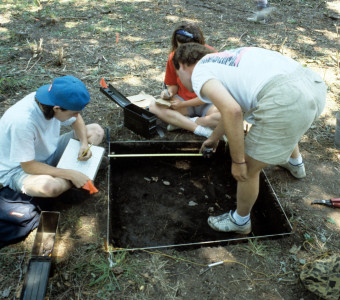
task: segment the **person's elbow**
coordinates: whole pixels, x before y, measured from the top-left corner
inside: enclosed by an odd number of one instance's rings
[[[236,120],[242,119],[243,121],[243,112],[240,106],[238,105],[234,105],[231,107],[227,107],[223,109],[220,110],[221,116],[229,119]]]

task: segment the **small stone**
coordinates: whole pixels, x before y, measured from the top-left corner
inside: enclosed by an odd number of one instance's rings
[[[163,184],[167,186],[170,186],[170,182],[168,181],[163,181]]]
[[[196,202],[192,201],[190,201],[188,205],[191,206],[197,206],[198,204]]]
[[[120,267],[114,267],[112,270],[115,275],[119,275],[123,273],[124,273],[124,269]]]
[[[204,199],[208,199],[209,198],[208,195],[203,196],[206,198]]]
[[[209,213],[213,213],[214,211],[214,207],[209,207],[208,210]]]
[[[144,180],[150,183],[151,181],[151,179],[147,177],[144,177]]]
[[[158,177],[151,177],[152,181],[157,182],[158,181]]]
[[[11,288],[8,288],[4,290],[1,292],[0,290],[0,294],[3,298],[7,298],[10,294]]]

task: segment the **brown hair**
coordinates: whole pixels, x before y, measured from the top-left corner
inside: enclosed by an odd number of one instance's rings
[[[40,103],[36,98],[35,101],[38,105],[43,113],[45,118],[48,120],[52,119],[54,116],[54,112],[53,107],[55,106],[47,105]],[[66,109],[60,107],[60,108],[62,111],[66,111]]]
[[[213,53],[214,53],[214,51],[200,44],[194,43],[187,43],[179,46],[174,55],[172,60],[176,70],[180,69],[179,63],[185,64],[189,66],[193,65],[198,62],[201,58],[208,54]]]
[[[188,23],[180,25],[174,30],[174,31],[172,35],[171,42],[172,47],[171,52],[175,51],[178,47],[178,43],[184,44],[187,43],[196,43],[204,45],[205,44],[205,40],[202,32],[198,25],[197,25],[193,23]],[[188,36],[181,34],[181,30],[188,33],[190,34]]]

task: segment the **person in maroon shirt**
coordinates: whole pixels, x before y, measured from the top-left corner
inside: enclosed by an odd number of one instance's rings
[[[195,23],[189,23],[178,26],[173,32],[171,40],[172,48],[167,63],[164,83],[165,87],[161,94],[161,99],[170,100],[171,105],[170,107],[153,102],[148,109],[156,114],[159,119],[169,124],[166,130],[170,131],[182,128],[201,136],[209,137],[212,132],[211,128],[215,128],[220,118],[220,113],[214,105],[210,104],[206,104],[199,99],[196,94],[191,92],[185,88],[178,77],[172,61],[173,56],[178,46],[185,43],[193,42],[201,44],[215,51],[214,48],[205,44],[205,40],[201,30]]]

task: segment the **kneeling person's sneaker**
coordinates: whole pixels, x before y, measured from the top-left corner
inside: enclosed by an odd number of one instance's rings
[[[249,234],[251,231],[251,220],[247,221],[246,223],[242,225],[238,225],[232,215],[233,211],[232,210],[228,213],[226,213],[215,217],[211,216],[208,219],[208,223],[211,228],[217,231],[224,232],[234,232],[242,234]]]
[[[301,164],[295,165],[294,165],[289,162],[285,163],[287,164],[278,165],[288,170],[294,177],[300,179],[306,177],[305,167],[303,161]]]

